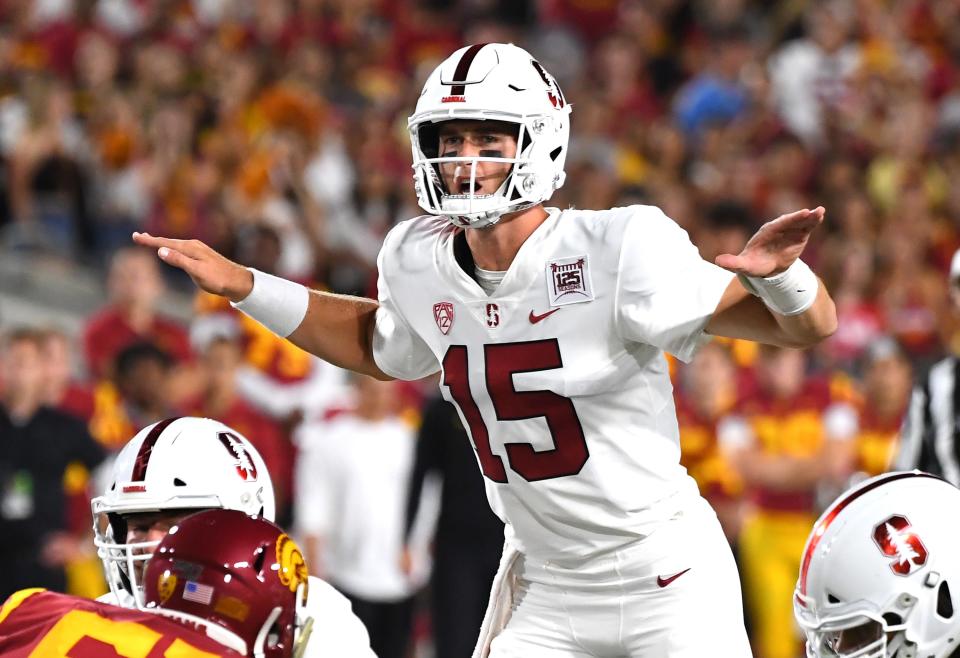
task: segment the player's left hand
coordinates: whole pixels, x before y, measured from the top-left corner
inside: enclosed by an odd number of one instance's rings
[[[715,263],[719,266],[742,275],[757,277],[770,277],[785,271],[802,253],[813,230],[823,221],[825,210],[821,205],[812,210],[806,209],[783,215],[763,225],[747,243],[739,255],[723,254],[716,257]]]

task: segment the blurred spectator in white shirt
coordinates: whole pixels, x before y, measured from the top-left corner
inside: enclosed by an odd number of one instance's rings
[[[414,529],[412,545],[414,567],[408,575],[402,565],[406,496],[414,459],[415,429],[396,414],[396,384],[358,375],[353,380],[356,397],[351,411],[331,412],[326,421],[304,425],[296,432],[301,455],[297,465],[295,491],[295,523],[304,541],[307,560],[316,575],[328,580],[350,599],[355,613],[368,627],[372,648],[379,658],[405,658],[410,641],[414,595],[426,579],[426,551],[423,530]],[[421,519],[432,515],[421,512]],[[426,508],[436,509],[436,502]]]
[[[851,3],[844,0],[833,0],[826,3],[814,3],[808,13],[806,23],[807,36],[787,43],[770,57],[769,66],[774,106],[789,130],[809,145],[822,145],[824,138],[824,121],[826,113],[842,104],[850,90],[850,78],[860,63],[860,48],[848,40],[854,8]]]

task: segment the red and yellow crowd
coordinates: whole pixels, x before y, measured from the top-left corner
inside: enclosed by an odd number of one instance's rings
[[[852,0],[783,2],[648,0],[210,0],[36,0],[0,2],[0,259],[3,253],[64,260],[104,271],[110,301],[87,317],[80,337],[46,329],[33,336],[45,402],[79,418],[106,453],[114,452],[140,428],[171,415],[204,415],[224,421],[259,447],[275,480],[281,522],[295,520],[296,427],[345,405],[342,376],[214,298],[197,294],[189,326],[162,316],[156,306],[165,289],[194,295],[191,285],[129,242],[131,230],[204,240],[242,263],[330,290],[373,295],[377,250],[392,224],[417,214],[405,123],[423,77],[442,57],[466,42],[517,42],[532,51],[556,77],[574,106],[567,182],[549,205],[595,208],[655,203],[689,232],[705,258],[739,250],[759,224],[791,209],[824,205],[828,216],[803,254],[837,300],[839,332],[810,353],[715,340],[688,365],[672,363],[684,463],[717,511],[738,554],[756,656],[794,658],[801,647],[792,626],[791,597],[804,540],[821,507],[853,480],[890,469],[912,382],[938,358],[960,347],[960,331],[948,297],[949,262],[960,240],[960,141],[960,3],[931,0]],[[79,465],[63,474],[71,521],[66,529],[81,537],[88,526],[86,469]],[[395,410],[414,423],[431,383],[398,386]],[[76,565],[90,558],[68,552],[73,590],[93,595],[102,584]]]

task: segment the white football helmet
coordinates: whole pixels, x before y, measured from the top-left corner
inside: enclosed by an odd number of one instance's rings
[[[412,148],[415,188],[420,206],[428,213],[445,217],[458,227],[481,227],[496,223],[503,214],[519,211],[547,200],[565,181],[564,165],[568,148],[570,107],[555,80],[528,52],[512,44],[474,44],[459,49],[437,67],[426,81],[414,112],[408,122]],[[494,120],[518,125],[516,157],[443,157],[439,150],[439,123],[455,119]],[[511,163],[512,169],[498,190],[492,194],[474,194],[478,162]],[[470,170],[470,192],[450,193],[439,174],[439,165],[457,162]]]
[[[804,551],[794,598],[794,615],[807,636],[807,655],[812,657],[943,658],[953,655],[960,644],[960,526],[948,516],[960,508],[960,491],[947,482],[919,471],[884,474],[865,481],[840,496],[822,515],[811,532]]]
[[[94,539],[111,591],[121,603],[129,601],[132,594],[135,606],[142,607],[142,586],[138,577],[144,562],[150,558],[159,541],[127,543],[127,514],[223,508],[237,510],[273,521],[275,514],[275,502],[272,482],[263,459],[247,439],[223,423],[205,418],[184,417],[167,419],[146,427],[124,446],[114,462],[111,481],[105,493],[91,501],[93,516]]]

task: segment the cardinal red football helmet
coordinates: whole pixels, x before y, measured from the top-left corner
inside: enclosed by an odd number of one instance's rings
[[[288,658],[294,654],[298,642],[305,641],[300,636],[299,608],[307,602],[308,572],[300,549],[292,539],[273,523],[238,511],[217,509],[191,515],[172,528],[158,546],[148,563],[144,577],[144,597],[147,609],[201,627],[212,638],[233,649],[258,658]]]

